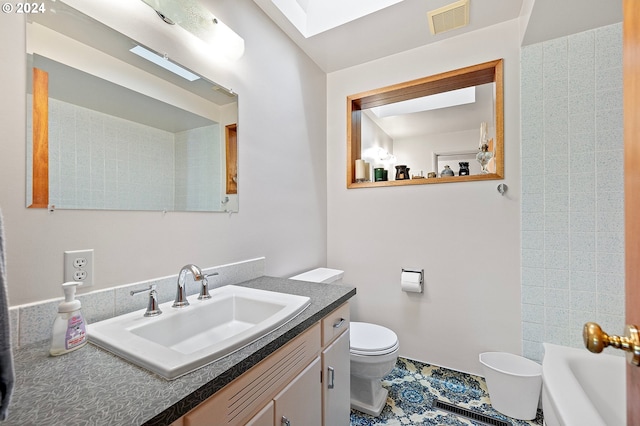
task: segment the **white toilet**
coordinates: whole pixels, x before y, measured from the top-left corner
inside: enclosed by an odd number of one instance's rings
[[[388,391],[381,386],[381,379],[390,373],[395,365],[398,357],[399,344],[397,336],[393,331],[379,325],[360,322],[350,322],[350,378],[351,408],[377,417],[385,406]],[[295,276],[290,279],[311,282],[340,284],[344,272],[339,270],[324,268],[319,268]]]

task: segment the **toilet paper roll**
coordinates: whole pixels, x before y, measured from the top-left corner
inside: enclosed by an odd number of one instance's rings
[[[421,293],[422,291],[421,273],[416,271],[403,271],[401,275],[401,285],[402,291],[409,292],[414,292]]]

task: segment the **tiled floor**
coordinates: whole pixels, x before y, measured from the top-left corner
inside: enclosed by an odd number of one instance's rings
[[[490,404],[489,395],[483,378],[405,359],[400,357],[394,369],[383,381],[383,386],[389,390],[387,404],[378,419],[354,410],[351,411],[351,426],[367,426],[444,425],[449,426],[486,425],[484,423],[459,416],[432,407],[434,400],[439,399],[456,405],[517,426],[542,425],[542,413],[539,409],[536,419],[531,421],[518,420],[507,417],[493,409]]]

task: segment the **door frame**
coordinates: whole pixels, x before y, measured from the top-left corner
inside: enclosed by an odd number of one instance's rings
[[[636,0],[623,0],[623,63],[624,157],[625,225],[625,298],[626,323],[640,325],[640,255],[640,98],[640,2]],[[640,368],[627,364],[627,423],[629,425],[640,425]]]

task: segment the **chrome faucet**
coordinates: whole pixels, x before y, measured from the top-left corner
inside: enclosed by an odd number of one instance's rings
[[[172,306],[172,307],[177,308],[185,307],[189,305],[186,295],[185,286],[185,281],[187,273],[191,272],[193,276],[195,281],[201,281],[205,278],[200,268],[193,264],[189,264],[182,267],[178,276],[177,285],[177,289],[176,298]]]
[[[131,291],[130,290],[130,295],[133,296],[140,293],[149,292],[149,297],[147,309],[143,316],[147,317],[156,316],[162,314],[162,312],[159,306],[157,292],[155,283],[147,288]]]
[[[199,300],[203,300],[210,299],[212,296],[209,294],[208,289],[208,278],[214,276],[218,275],[217,271],[212,273],[203,275],[202,284],[201,288],[200,293],[197,299]]]

